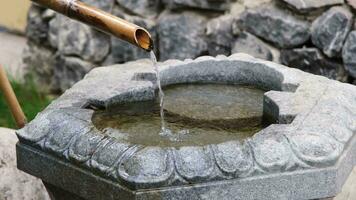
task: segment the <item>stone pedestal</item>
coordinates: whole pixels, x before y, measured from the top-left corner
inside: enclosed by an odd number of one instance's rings
[[[84,199],[74,194],[64,190],[60,188],[45,182],[43,182],[51,199],[52,200],[84,200]]]
[[[266,61],[260,60],[244,54],[235,54],[229,57],[200,57],[195,60],[178,61],[170,60],[159,64],[162,87],[177,84],[204,83],[249,85],[265,89],[263,104],[263,115],[272,119],[275,123],[259,131],[246,140],[232,140],[227,142],[176,147],[150,146],[111,137],[105,132],[96,129],[92,122],[93,108],[109,109],[113,106],[129,102],[149,101],[155,98],[157,86],[153,80],[154,72],[150,60],[142,60],[125,64],[94,69],[81,81],[56,100],[25,127],[17,132],[20,141],[17,146],[18,168],[39,178],[49,184],[85,199],[111,200],[116,199],[212,199],[261,200],[282,199],[295,200],[328,198],[338,194],[356,162],[356,139],[354,135],[356,131],[356,87]],[[56,196],[57,188],[47,187]]]

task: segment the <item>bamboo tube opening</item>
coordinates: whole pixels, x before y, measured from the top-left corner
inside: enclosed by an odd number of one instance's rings
[[[146,30],[138,28],[135,32],[135,40],[138,45],[139,46],[144,49],[148,51],[151,51],[153,48],[153,43],[149,34]]]

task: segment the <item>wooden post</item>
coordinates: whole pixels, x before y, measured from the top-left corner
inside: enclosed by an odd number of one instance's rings
[[[8,79],[5,71],[3,67],[0,64],[0,91],[2,92],[15,120],[18,127],[19,128],[23,128],[27,121],[25,116],[16,97],[14,92]]]

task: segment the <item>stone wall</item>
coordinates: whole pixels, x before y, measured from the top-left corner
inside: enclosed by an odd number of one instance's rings
[[[224,0],[92,0],[82,0],[85,2],[132,22],[147,28],[154,38],[157,54],[160,60],[193,58],[203,55],[229,54],[239,52],[244,52],[259,58],[276,61],[286,65],[346,82],[355,83],[356,73],[356,34],[354,16],[355,0],[329,0]],[[43,88],[49,91],[63,91],[82,78],[88,71],[97,66],[101,66],[149,57],[148,53],[127,43],[101,33],[47,9],[32,6],[29,13],[27,30],[28,46],[24,55],[24,59],[29,73],[33,74]]]

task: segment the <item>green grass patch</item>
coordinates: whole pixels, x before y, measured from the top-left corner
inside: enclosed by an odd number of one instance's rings
[[[31,80],[27,80],[26,83],[21,83],[11,80],[11,84],[14,90],[20,104],[28,120],[29,121],[33,119],[36,115],[36,114],[42,110],[50,103],[51,99],[44,94],[40,93],[36,87],[36,84]],[[15,122],[12,117],[9,107],[7,105],[3,95],[0,90],[0,127],[17,128]]]

